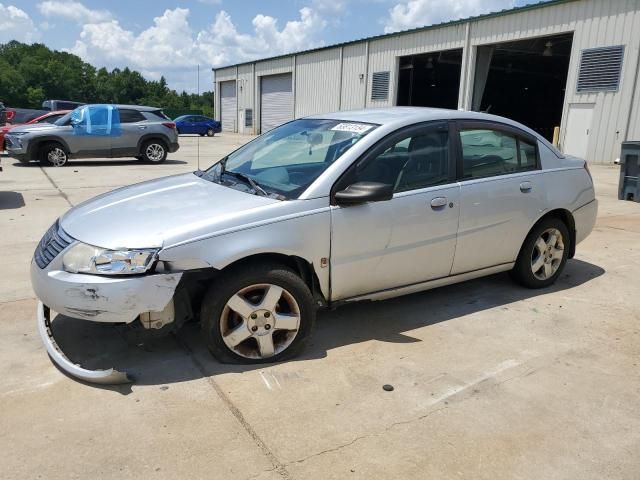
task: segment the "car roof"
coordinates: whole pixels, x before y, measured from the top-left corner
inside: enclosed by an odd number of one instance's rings
[[[528,133],[536,138],[552,150],[558,156],[564,155],[545,138],[527,126],[508,118],[481,112],[423,107],[387,107],[385,108],[372,108],[312,115],[304,118],[323,119],[328,119],[353,122],[369,123],[398,128],[416,123],[440,120],[484,120],[509,125]]]

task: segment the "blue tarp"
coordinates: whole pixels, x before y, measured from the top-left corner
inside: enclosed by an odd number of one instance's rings
[[[76,108],[71,115],[71,123],[74,129],[74,134],[79,135],[104,136],[120,136],[122,132],[120,123],[119,110],[114,105],[102,104],[93,104]]]

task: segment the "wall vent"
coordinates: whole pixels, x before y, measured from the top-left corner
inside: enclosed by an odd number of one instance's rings
[[[622,66],[624,55],[624,46],[612,46],[607,47],[588,49],[582,51],[577,87],[577,92],[586,92],[617,91],[619,88]]]
[[[245,127],[253,127],[253,110],[251,109],[245,109]]]
[[[371,100],[388,100],[390,78],[390,74],[389,70],[384,72],[374,72],[372,76],[372,83]]]

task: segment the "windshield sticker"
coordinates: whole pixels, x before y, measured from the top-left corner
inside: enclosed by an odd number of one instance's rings
[[[330,129],[333,131],[342,131],[349,132],[357,134],[362,134],[373,128],[372,125],[357,123],[341,123]]]

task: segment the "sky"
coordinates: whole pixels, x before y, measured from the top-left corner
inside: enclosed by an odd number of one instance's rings
[[[97,67],[122,68],[126,66],[139,71],[147,78],[157,80],[163,75],[172,89],[196,92],[198,82],[197,69],[200,64],[200,91],[211,90],[213,79],[211,68],[427,25],[533,3],[537,0],[111,0],[0,0],[0,44],[15,39],[27,43],[40,42],[53,49],[71,52]]]

